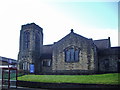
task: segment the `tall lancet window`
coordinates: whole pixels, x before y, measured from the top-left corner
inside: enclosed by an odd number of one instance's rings
[[[75,61],[79,61],[79,50],[75,50],[74,55],[74,57]]]
[[[25,31],[24,34],[24,47],[23,45],[24,49],[24,50],[28,49],[30,44],[30,33],[27,31]]]
[[[79,56],[80,50],[75,48],[69,48],[65,49],[65,62],[78,62],[79,60]]]
[[[40,50],[40,37],[39,32],[36,32],[35,35],[35,41],[36,45],[35,46],[35,50]]]

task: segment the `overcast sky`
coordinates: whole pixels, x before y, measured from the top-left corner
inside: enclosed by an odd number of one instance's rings
[[[92,38],[93,40],[102,39],[106,39],[110,36],[112,46],[118,46],[118,0],[98,0],[101,2],[95,2],[95,0],[83,0],[87,2],[82,2],[82,0],[0,0],[0,56],[16,59],[19,51],[19,37],[21,28],[21,24],[22,25],[33,22],[43,28],[44,38],[44,45],[47,44],[51,44],[59,40],[65,36],[69,33],[71,29],[74,29],[74,32],[88,38]],[[108,2],[111,1],[113,2]]]

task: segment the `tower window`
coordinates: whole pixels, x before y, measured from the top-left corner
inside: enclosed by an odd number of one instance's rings
[[[27,62],[24,62],[23,65],[23,70],[27,70]]]
[[[65,50],[65,62],[78,62],[79,60],[79,49],[70,48],[70,49]]]
[[[35,44],[35,50],[40,50],[40,36],[38,32],[36,32],[35,35],[35,42],[36,46]]]
[[[24,49],[28,49],[29,48],[30,40],[30,33],[27,31],[25,31],[24,34]]]

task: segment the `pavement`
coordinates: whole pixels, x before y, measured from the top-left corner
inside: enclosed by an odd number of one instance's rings
[[[7,89],[7,85],[4,85],[4,89],[2,89],[3,90],[48,90],[46,89],[33,88],[23,87],[17,87],[16,89],[15,83],[16,85],[16,80],[11,80],[11,82],[9,83],[14,84],[10,86],[10,89]],[[0,90],[1,90],[1,86],[1,83],[0,84]],[[1,81],[1,78],[0,80]]]
[[[10,88],[9,90],[47,90],[49,89],[44,89],[34,88],[22,87],[19,87],[15,88]],[[8,90],[9,89],[2,89],[4,90]]]

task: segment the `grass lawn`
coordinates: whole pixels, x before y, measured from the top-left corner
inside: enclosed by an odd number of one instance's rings
[[[25,81],[42,82],[46,82],[55,83],[79,83],[86,84],[84,83],[91,84],[120,84],[120,83],[118,79],[118,75],[120,75],[120,72],[119,74],[117,73],[112,73],[110,74],[106,74],[92,75],[26,75],[19,77],[18,76],[18,80]]]

